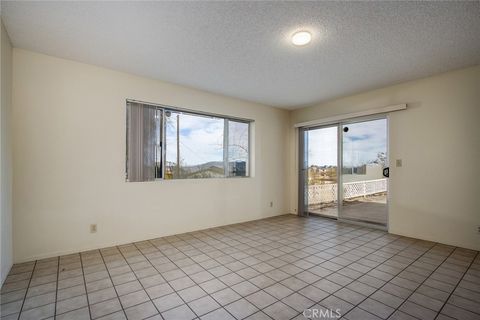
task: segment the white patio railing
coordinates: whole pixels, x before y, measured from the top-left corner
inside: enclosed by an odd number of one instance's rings
[[[343,186],[343,191],[344,199],[348,199],[380,193],[387,191],[387,179],[378,179],[374,180],[360,181],[344,183]],[[308,194],[309,204],[316,204],[332,202],[337,200],[337,183],[331,184],[310,185],[308,188]]]

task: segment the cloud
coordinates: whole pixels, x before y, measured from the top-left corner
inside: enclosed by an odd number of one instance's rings
[[[322,128],[308,131],[308,157],[309,165],[332,165],[337,166],[337,127],[329,127],[327,128]]]
[[[215,118],[197,116],[184,114],[180,114],[180,130],[179,134],[180,138],[180,157],[185,165],[195,165],[212,161],[223,161],[223,132],[224,120]],[[172,113],[171,117],[167,119],[166,136],[167,147],[166,152],[167,161],[176,162],[177,156],[176,152],[177,138],[177,113]]]
[[[367,140],[371,138],[373,136],[370,134],[366,134],[362,135],[356,135],[348,136],[344,135],[344,137],[346,140],[353,141],[358,141]]]
[[[349,131],[343,135],[345,137],[343,146],[344,152],[343,157],[345,166],[357,166],[369,163],[377,159],[378,153],[382,152],[386,153],[387,149],[387,124],[386,119],[380,119],[378,120],[349,124]]]
[[[354,123],[342,126],[349,128],[348,132],[343,132],[343,161],[346,166],[357,166],[371,162],[377,159],[378,152],[387,152],[387,124],[385,119],[379,119],[365,122]],[[331,127],[315,129],[308,131],[308,156],[309,165],[337,165],[337,127]]]

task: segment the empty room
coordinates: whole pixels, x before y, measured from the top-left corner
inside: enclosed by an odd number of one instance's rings
[[[337,319],[354,320],[480,320],[480,125],[480,1],[1,1],[0,226],[0,320],[101,320],[112,319],[189,320]]]

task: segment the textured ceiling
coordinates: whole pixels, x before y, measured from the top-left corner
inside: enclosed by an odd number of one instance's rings
[[[293,109],[337,97],[480,63],[480,2],[181,2],[2,2],[2,17],[14,46],[65,58],[124,71],[274,106]],[[304,47],[294,47],[290,42],[290,35],[301,28],[313,32],[313,43]]]

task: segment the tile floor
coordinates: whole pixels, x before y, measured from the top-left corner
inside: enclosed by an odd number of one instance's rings
[[[480,257],[478,252],[389,234],[381,231],[339,223],[319,217],[301,218],[290,215],[190,233],[15,265],[1,290],[1,319],[168,319],[306,319],[302,313],[313,319],[338,318],[337,310],[343,319],[355,320],[368,319],[480,319]]]

